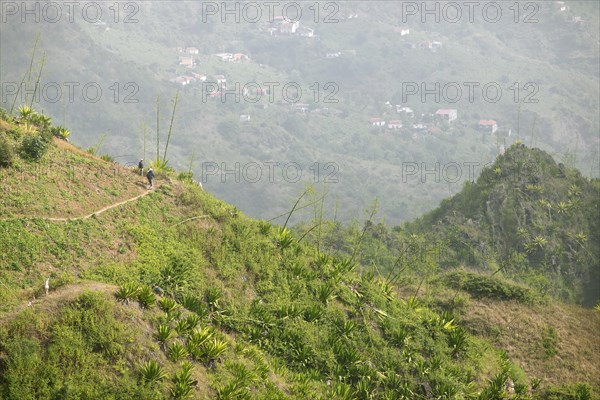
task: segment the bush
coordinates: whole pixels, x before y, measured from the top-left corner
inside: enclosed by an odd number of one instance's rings
[[[529,288],[504,281],[498,278],[462,271],[454,271],[445,275],[442,279],[448,286],[458,289],[461,289],[476,297],[481,297],[504,300],[516,300],[517,302],[529,304],[537,302],[541,300],[535,292]]]
[[[4,138],[0,138],[0,167],[9,167],[12,165],[14,157],[14,152],[12,146]]]
[[[47,151],[49,142],[40,134],[33,135],[27,136],[23,139],[21,146],[21,153],[23,157],[31,160],[36,161],[42,158]]]

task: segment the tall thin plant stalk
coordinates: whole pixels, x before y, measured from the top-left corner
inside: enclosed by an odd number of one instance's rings
[[[157,95],[156,108],[156,157],[156,162],[158,163],[160,155],[159,148],[160,141],[159,130],[159,103],[160,97],[161,96]]]
[[[33,106],[33,102],[37,93],[37,92],[41,78],[42,73],[45,63],[46,55],[45,52],[42,58],[40,68],[38,72],[38,75],[35,83],[34,92],[29,106],[31,107]]]
[[[27,84],[29,85],[30,79],[36,52],[40,36],[40,33],[38,33],[35,40],[30,61],[28,72],[24,74],[16,94],[10,109],[11,115],[15,106],[16,101],[19,96],[21,89],[27,77]],[[25,103],[26,105],[28,101],[28,99],[26,96]]]
[[[167,152],[171,136],[174,119],[179,96],[179,92],[178,90],[175,96],[172,113],[169,129],[166,143],[163,155],[163,164],[166,164],[166,160]]]

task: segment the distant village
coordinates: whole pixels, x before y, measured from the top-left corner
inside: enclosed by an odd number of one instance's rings
[[[399,131],[408,132],[413,139],[437,133],[451,133],[451,128],[459,119],[459,111],[455,109],[440,108],[434,113],[417,113],[405,105],[396,105],[386,102],[387,108],[395,109],[393,118],[386,111],[385,116],[373,116],[364,123],[377,131]],[[227,77],[221,74],[213,75],[197,72],[200,50],[195,47],[178,47],[174,49],[178,56],[177,66],[185,68],[185,72],[169,80],[173,83],[182,87],[196,83],[202,83],[208,80],[214,84],[208,97],[219,98],[223,90],[227,89]],[[306,39],[320,40],[318,33],[312,28],[304,25],[299,21],[293,21],[283,16],[277,16],[270,22],[262,22],[257,29],[269,37],[290,36]],[[443,42],[437,38],[441,35],[430,32],[431,39],[419,42],[412,42],[407,40],[412,30],[407,26],[398,26],[393,28],[394,32],[404,39],[404,46],[411,49],[425,50],[435,53],[444,48]],[[486,134],[500,133],[511,137],[512,131],[507,127],[501,127],[495,119],[489,118],[469,122],[469,125]],[[316,107],[307,103],[297,102],[289,105],[290,112],[304,114],[311,113],[332,116],[342,114],[341,110],[324,107]],[[222,62],[226,63],[241,64],[253,62],[249,56],[241,52],[222,52],[209,55]],[[554,12],[564,14],[566,23],[582,25],[586,22],[581,16],[569,15],[570,8],[566,1],[554,1]],[[335,59],[348,55],[357,55],[354,50],[341,50],[322,53],[324,59]],[[358,13],[351,13],[341,16],[347,21],[360,18]],[[239,122],[251,122],[251,114],[240,114]],[[250,91],[255,95],[256,88],[244,89],[244,96]],[[254,107],[267,108],[268,104],[255,104]],[[267,89],[257,89],[264,94],[269,94]]]
[[[438,109],[435,113],[431,113],[416,115],[413,109],[404,105],[395,105],[395,111],[398,117],[388,119],[381,117],[371,117],[368,122],[371,127],[391,131],[403,129],[410,131],[414,139],[426,134],[433,134],[441,131],[447,133],[447,128],[455,124],[458,119],[458,109]],[[482,119],[478,121],[477,129],[483,133],[492,134],[496,133],[499,129],[498,122],[492,119]],[[510,129],[500,130],[508,136],[512,134]],[[394,108],[390,102],[386,102],[385,105],[390,108]]]

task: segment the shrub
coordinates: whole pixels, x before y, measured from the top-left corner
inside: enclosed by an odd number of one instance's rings
[[[21,153],[23,157],[31,160],[36,161],[42,158],[48,149],[48,143],[45,139],[42,134],[36,134],[34,135],[29,135],[24,138],[21,144]]]
[[[505,281],[498,278],[462,271],[455,271],[447,274],[441,279],[449,286],[457,289],[461,289],[476,297],[481,297],[505,300],[515,300],[518,302],[528,304],[538,302],[541,300],[537,294],[529,288]]]
[[[0,138],[0,167],[9,167],[12,165],[14,157],[14,152],[12,146],[4,138]]]

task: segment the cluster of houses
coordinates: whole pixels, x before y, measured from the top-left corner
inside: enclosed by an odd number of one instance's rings
[[[246,55],[242,53],[219,53],[215,55],[215,56],[223,62],[241,63],[244,62],[249,61],[249,57]]]
[[[179,54],[179,65],[191,68],[195,67],[197,64],[197,58],[193,56],[199,55],[199,49],[192,47],[183,48],[178,46],[177,50]]]
[[[179,61],[178,65],[191,69],[197,66],[198,61],[196,56],[199,54],[199,49],[192,47],[178,47],[177,50],[179,54]],[[179,85],[184,86],[197,82],[205,82],[209,77],[205,74],[201,74],[191,71],[190,72],[176,77],[170,80],[170,81]],[[251,60],[248,56],[242,53],[219,53],[214,55],[223,62],[241,63]],[[221,90],[226,88],[227,80],[224,75],[214,75],[213,78]]]
[[[301,25],[300,21],[296,20],[292,20],[286,17],[282,16],[277,16],[269,23],[264,27],[262,29],[270,34],[270,36],[283,35],[294,35],[304,37],[311,38],[315,37],[314,29]]]
[[[415,115],[414,111],[409,107],[400,105],[396,105],[396,112],[401,115],[405,116],[404,121],[409,120],[415,122],[410,125],[410,128],[415,131],[423,131],[428,130],[429,126],[421,121],[421,122],[414,121]],[[369,120],[369,124],[373,127],[380,128],[387,128],[391,130],[396,130],[404,127],[403,120],[399,119],[386,120],[386,119],[379,117],[374,117]],[[433,114],[428,115],[436,120],[445,122],[452,125],[458,118],[458,111],[455,109],[439,109]],[[478,124],[478,129],[482,132],[493,134],[498,130],[498,123],[494,120],[487,120],[481,119]],[[421,117],[426,116],[423,113]]]

